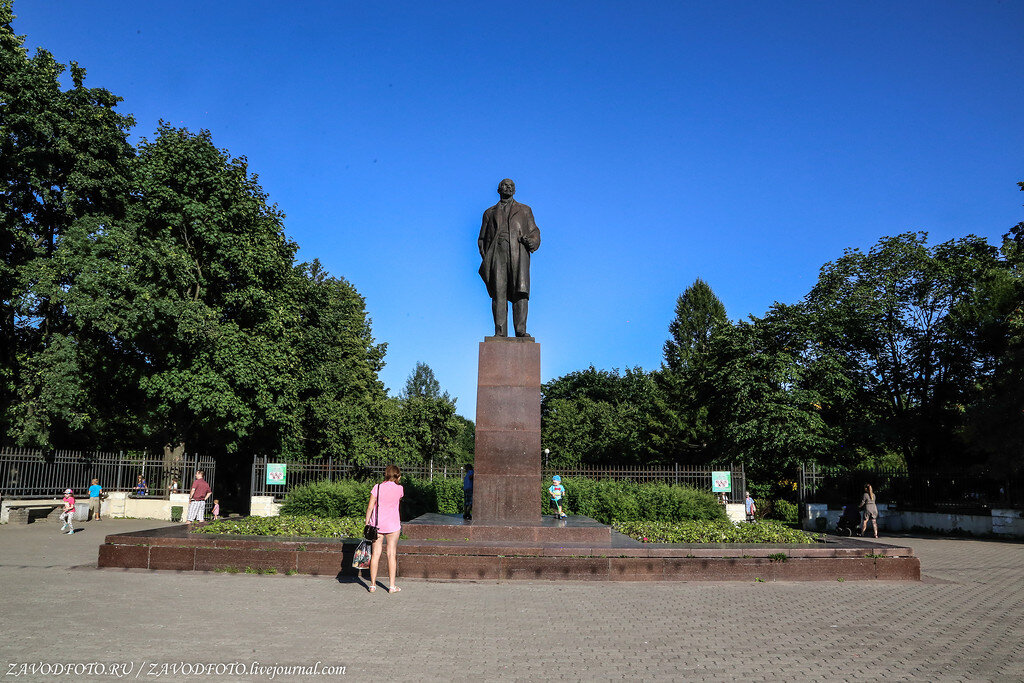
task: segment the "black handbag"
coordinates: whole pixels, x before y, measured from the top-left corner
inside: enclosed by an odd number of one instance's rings
[[[371,542],[375,541],[378,537],[378,530],[376,525],[366,524],[368,525],[364,525],[363,534],[363,538]],[[374,521],[379,523],[379,506],[380,484],[377,485],[378,493],[375,502]]]

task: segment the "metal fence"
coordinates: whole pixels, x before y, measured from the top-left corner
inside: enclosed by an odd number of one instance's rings
[[[85,494],[93,478],[98,479],[105,492],[122,491],[136,493],[140,474],[146,484],[145,496],[166,497],[172,478],[176,478],[182,491],[187,492],[197,469],[202,469],[206,480],[214,487],[216,465],[212,459],[194,454],[186,454],[177,460],[123,452],[61,451],[44,451],[20,448],[0,448],[0,497],[57,497],[67,488],[73,489],[76,494]]]
[[[252,467],[251,496],[273,496],[281,499],[291,488],[322,480],[365,479],[382,478],[387,466],[394,463],[387,461],[380,461],[357,464],[352,462],[330,459],[306,462],[285,461],[267,457],[255,456]],[[404,475],[432,480],[436,478],[462,477],[463,472],[461,466],[449,464],[439,464],[435,466],[433,462],[414,464],[399,464]],[[287,464],[286,485],[267,483],[267,464]]]
[[[967,514],[987,511],[994,507],[1024,507],[1024,476],[980,471],[912,471],[876,468],[872,469],[853,469],[817,466],[813,464],[804,464],[800,474],[800,501],[806,503],[829,503],[837,506],[860,501],[865,484],[870,484],[878,500],[896,508]]]
[[[280,499],[293,487],[322,480],[336,480],[358,478],[381,478],[389,462],[383,461],[359,464],[343,461],[325,460],[313,462],[288,462],[257,456],[253,461],[251,496],[273,496]],[[728,494],[730,502],[742,502],[746,480],[743,465],[726,468],[669,466],[661,467],[584,465],[566,469],[542,468],[542,478],[547,479],[556,474],[565,477],[581,477],[646,483],[657,482],[689,486],[710,491],[712,487],[712,474],[716,471],[731,471],[732,493]],[[428,462],[414,465],[400,465],[404,474],[426,479],[461,477],[463,473],[461,466]],[[267,484],[267,464],[287,464],[285,485]]]
[[[563,477],[577,477],[646,483],[660,482],[711,491],[714,472],[727,471],[731,472],[731,492],[727,494],[730,502],[741,503],[744,499],[743,493],[746,486],[745,471],[743,465],[732,465],[728,467],[700,466],[682,466],[677,465],[658,467],[644,466],[627,466],[583,465],[571,468],[543,467],[543,475],[545,479],[557,474]]]

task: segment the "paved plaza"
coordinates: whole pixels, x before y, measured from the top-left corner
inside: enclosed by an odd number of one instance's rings
[[[200,680],[270,680],[270,670],[260,666],[345,667],[344,676],[278,673],[273,680],[608,680],[623,679],[668,680],[1024,680],[1024,543],[901,537],[892,542],[913,547],[922,560],[923,582],[721,583],[449,582],[406,581],[400,594],[368,593],[361,585],[317,577],[95,569],[97,549],[105,534],[163,526],[148,520],[107,520],[82,524],[74,536],[58,535],[55,522],[0,527],[0,673],[13,680],[82,680],[117,680],[116,676],[90,674],[81,665],[122,663],[132,667],[129,679]],[[75,675],[57,677],[55,665],[79,665]],[[196,664],[212,664],[209,674],[196,675]]]

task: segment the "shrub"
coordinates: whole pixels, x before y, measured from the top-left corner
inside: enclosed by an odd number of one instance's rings
[[[689,520],[726,520],[725,511],[711,493],[693,488],[662,483],[644,483],[579,478],[563,479],[566,492],[562,505],[568,513],[587,516],[606,524],[616,521],[650,520],[667,522]],[[324,517],[364,516],[374,480],[323,480],[294,488],[287,494],[281,509],[282,515]],[[463,498],[461,478],[437,478],[429,480],[412,477],[402,477],[405,494],[401,506],[402,520],[409,520],[426,513],[458,514],[462,512]],[[542,514],[554,514],[547,491],[550,481],[543,483],[542,500]]]
[[[799,518],[797,505],[781,498],[772,501],[768,516],[772,519],[778,520],[788,524],[793,524],[798,522]]]
[[[639,484],[634,482],[577,478],[565,478],[562,483],[566,491],[562,506],[573,514],[588,516],[603,523],[650,520],[667,522],[687,520],[726,520],[725,511],[711,493],[684,486],[676,486],[663,483],[651,483]],[[547,489],[550,483],[544,482],[542,496],[542,513],[555,514]]]
[[[180,522],[182,517],[183,510],[183,506],[171,506],[171,522]]]
[[[729,522],[713,521],[684,521],[672,523],[648,521],[636,521],[634,522],[617,522],[612,525],[614,529],[641,542],[660,543],[813,543],[821,540],[822,536],[793,529],[778,523],[769,521],[752,524],[735,525]]]
[[[293,488],[287,494],[280,512],[285,515],[326,517],[365,516],[371,490],[378,481],[370,480],[347,479],[334,481],[323,480]],[[402,519],[407,520],[429,513],[461,514],[463,502],[462,480],[458,478],[437,478],[429,480],[403,476],[401,482],[405,492],[400,507]]]
[[[405,495],[401,505],[402,519],[411,519],[426,513],[461,514],[463,510],[463,491],[461,478],[437,478],[429,480],[412,477],[403,477],[402,484],[405,490]]]
[[[322,480],[308,484],[294,487],[287,493],[280,512],[284,515],[331,517],[360,516],[364,518],[372,484],[368,481],[350,479],[334,481]]]

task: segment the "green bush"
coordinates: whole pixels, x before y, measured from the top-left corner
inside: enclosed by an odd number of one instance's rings
[[[463,510],[463,491],[461,478],[437,478],[429,480],[412,477],[403,477],[401,482],[404,487],[405,493],[401,506],[402,517],[405,521],[426,513],[461,514]]]
[[[322,517],[365,516],[371,489],[378,481],[348,479],[333,481],[323,480],[293,488],[287,494],[280,510],[283,515],[308,515]],[[462,478],[437,478],[429,480],[403,476],[401,483],[404,489],[404,495],[400,507],[402,519],[408,520],[426,513],[438,512],[448,514],[461,514],[463,503]]]
[[[674,523],[650,521],[633,521],[629,522],[617,522],[612,525],[614,529],[639,541],[653,543],[812,543],[820,541],[822,536],[793,529],[776,522],[769,521],[750,524],[735,525],[726,521],[683,521]]]
[[[793,524],[798,522],[798,506],[795,504],[783,499],[775,499],[771,504],[768,517],[789,524]]]
[[[182,517],[183,510],[183,506],[171,506],[171,522],[180,522]]]
[[[203,526],[193,529],[194,533],[275,536],[304,536],[324,538],[361,538],[365,519],[363,514],[355,516],[327,519],[311,516],[250,517],[215,520]]]
[[[566,491],[562,506],[568,513],[590,517],[603,523],[650,520],[669,522],[687,520],[726,520],[725,511],[710,492],[683,486],[676,486],[663,483],[651,483],[639,484],[634,482],[577,478],[566,478],[561,482]],[[542,514],[551,514],[555,512],[547,490],[550,480],[543,483],[542,500]]]
[[[568,478],[562,481],[567,493],[562,504],[567,513],[587,516],[606,524],[616,521],[631,521],[646,520],[670,522],[688,520],[726,520],[725,511],[710,492],[662,483],[644,483],[578,478]],[[324,517],[364,517],[374,480],[323,480],[294,488],[287,494],[281,509],[282,515]],[[437,478],[430,480],[404,476],[401,483],[406,491],[400,508],[403,520],[409,520],[426,513],[461,514],[463,505],[462,479],[458,478]],[[547,491],[550,481],[543,483],[542,500],[542,514],[555,514]]]
[[[281,515],[329,517],[359,516],[364,518],[373,482],[359,480],[341,480],[335,481],[322,480],[308,484],[294,487],[287,494],[281,508]]]

